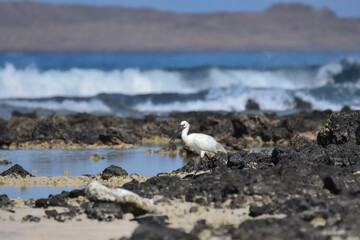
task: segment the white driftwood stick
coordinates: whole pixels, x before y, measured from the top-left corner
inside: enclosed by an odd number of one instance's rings
[[[85,189],[86,196],[90,199],[100,201],[108,201],[120,203],[120,204],[131,203],[140,208],[148,212],[154,212],[154,205],[153,200],[141,197],[137,194],[130,191],[122,188],[118,188],[112,189],[107,187],[103,185],[97,181],[93,181],[87,185]]]

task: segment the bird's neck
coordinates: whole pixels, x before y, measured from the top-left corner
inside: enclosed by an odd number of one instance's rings
[[[188,136],[189,128],[184,128],[186,129],[183,129],[181,136],[184,142],[185,142]]]

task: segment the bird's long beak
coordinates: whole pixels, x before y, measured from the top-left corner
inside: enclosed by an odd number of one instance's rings
[[[183,129],[183,128],[181,125],[180,127],[176,133],[169,141],[169,143],[173,143],[179,134]]]

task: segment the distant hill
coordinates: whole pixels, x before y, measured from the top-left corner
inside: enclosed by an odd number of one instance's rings
[[[147,9],[136,9],[117,7],[94,7],[79,5],[50,5],[27,2],[2,2],[0,6],[0,52],[19,51],[53,51],[57,52],[106,51],[152,51],[156,52],[177,51],[216,51],[237,50],[241,51],[268,50],[360,50],[360,19],[352,19],[338,18],[334,13],[327,9],[318,10],[301,4],[286,4],[276,5],[261,13],[240,12],[236,13],[223,12],[204,14],[193,14],[177,13]]]

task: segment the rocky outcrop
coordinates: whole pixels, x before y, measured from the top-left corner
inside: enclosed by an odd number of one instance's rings
[[[360,144],[360,111],[352,111],[350,112],[340,112],[332,114],[326,124],[325,128],[320,131],[317,138],[318,143],[323,146],[326,146],[330,144],[344,144],[348,142],[357,143],[355,144]]]
[[[111,128],[106,129],[105,132],[100,134],[99,136],[99,140],[105,144],[110,145],[116,145],[123,142],[123,143],[134,144],[138,142],[140,138],[136,133],[131,130],[127,129],[119,129],[111,127]]]
[[[354,216],[360,213],[360,203],[358,199],[360,195],[360,146],[356,139],[358,112],[349,113],[335,113],[329,120],[325,128],[320,131],[319,138],[328,139],[326,145],[297,136],[291,139],[289,146],[276,146],[271,154],[263,153],[252,153],[241,151],[225,156],[217,155],[211,160],[205,160],[202,169],[206,172],[199,172],[195,178],[191,177],[196,165],[193,161],[189,161],[187,165],[176,171],[185,173],[185,178],[174,176],[156,176],[142,183],[134,181],[124,185],[125,188],[135,192],[142,196],[151,197],[161,195],[171,198],[176,198],[201,205],[233,209],[249,207],[249,220],[245,221],[237,227],[223,226],[219,229],[205,223],[201,228],[214,232],[225,231],[234,239],[258,239],[278,237],[296,239],[304,238],[309,239],[325,239],[337,235],[330,230],[335,228],[344,232],[347,237],[354,237],[360,234],[358,227],[360,220]],[[280,215],[284,217],[278,219],[272,218],[259,219],[258,216]]]
[[[15,164],[15,165],[1,173],[0,176],[7,176],[12,175],[16,177],[20,177],[24,178],[28,176],[31,177],[33,177],[33,175],[28,172],[19,165],[17,164]]]
[[[245,107],[246,110],[260,110],[260,107],[258,103],[251,99],[248,99],[246,104]]]
[[[9,199],[7,195],[3,194],[1,195],[0,196],[0,208],[6,207],[10,205],[11,204],[11,200]]]
[[[113,202],[96,202],[93,204],[83,204],[83,206],[85,210],[84,211],[88,218],[92,219],[96,219],[100,221],[112,221],[116,219],[122,219],[123,215],[123,211],[120,205],[120,204]]]
[[[113,165],[112,165],[108,167],[101,173],[101,178],[104,179],[108,179],[112,177],[118,177],[127,176],[128,174],[125,170],[120,167]]]
[[[180,113],[174,112],[170,114],[170,118],[158,120],[154,117],[148,116],[142,119],[124,118],[112,116],[94,116],[87,114],[81,114],[65,116],[38,116],[15,115],[8,121],[0,120],[0,148],[6,149],[27,148],[35,149],[62,148],[78,149],[89,148],[124,148],[137,147],[140,143],[161,144],[168,144],[168,139],[172,137],[180,122],[185,119],[190,123],[192,132],[202,132],[213,136],[230,149],[239,150],[247,147],[278,143],[285,144],[295,135],[301,133],[309,133],[315,136],[318,130],[325,125],[325,121],[329,116],[331,112],[321,112],[315,111],[311,113],[301,113],[285,116],[278,116],[274,114],[242,114],[237,115],[212,112],[196,112]]]

